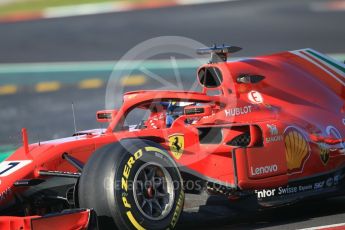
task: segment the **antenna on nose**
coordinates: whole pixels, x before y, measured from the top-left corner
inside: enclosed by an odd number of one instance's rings
[[[75,111],[74,104],[73,101],[71,106],[72,106],[73,121],[74,123],[74,132],[76,135],[77,131],[76,120],[75,115]]]

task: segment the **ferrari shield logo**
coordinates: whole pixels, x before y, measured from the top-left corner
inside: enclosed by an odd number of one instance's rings
[[[170,150],[173,155],[176,159],[180,159],[184,150],[184,136],[181,134],[176,134],[169,136],[169,144]]]
[[[326,145],[322,144],[319,144],[320,154],[321,161],[322,161],[325,166],[328,162],[330,157],[329,156],[329,150]]]

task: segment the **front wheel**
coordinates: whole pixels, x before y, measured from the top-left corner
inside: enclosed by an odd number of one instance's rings
[[[178,169],[175,163],[166,151],[159,145],[151,141],[132,139],[109,145],[98,150],[91,156],[84,168],[79,183],[79,198],[80,206],[84,208],[93,208],[96,212],[100,220],[99,225],[107,230],[112,222],[120,229],[173,229],[178,221],[181,212],[183,208],[184,198],[184,193],[182,187],[182,179]]]

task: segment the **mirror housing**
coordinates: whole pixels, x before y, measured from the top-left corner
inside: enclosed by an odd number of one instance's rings
[[[207,105],[205,106],[186,106],[184,109],[184,115],[188,117],[199,117],[208,116],[212,115],[212,110],[211,106]]]
[[[247,74],[243,74],[237,77],[237,83],[252,84],[258,83],[265,79],[265,77],[260,75],[253,75]]]
[[[102,123],[107,122],[111,122],[114,118],[118,112],[117,110],[101,110],[96,112],[96,117],[97,121]]]

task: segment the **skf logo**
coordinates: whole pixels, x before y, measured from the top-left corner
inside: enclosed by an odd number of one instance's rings
[[[176,134],[169,136],[169,144],[170,150],[173,155],[177,160],[181,157],[184,150],[184,136],[181,134]]]
[[[330,152],[329,150],[325,144],[319,144],[320,154],[320,158],[323,164],[326,165],[327,165],[328,162],[330,157],[329,154],[330,156]]]

